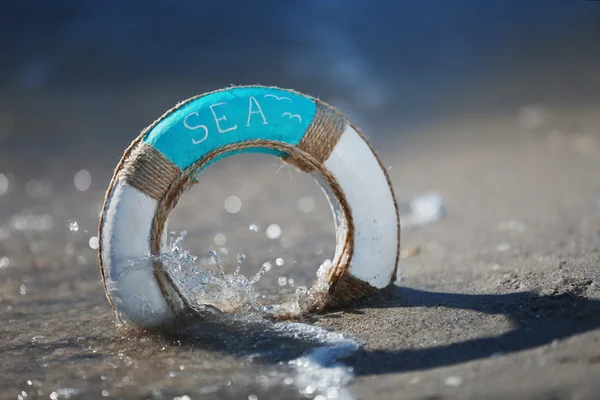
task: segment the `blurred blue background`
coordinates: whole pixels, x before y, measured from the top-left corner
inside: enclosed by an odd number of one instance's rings
[[[259,1],[89,1],[59,0],[45,1],[3,2],[0,18],[0,160],[14,160],[24,154],[43,154],[57,157],[98,155],[105,149],[111,154],[127,145],[140,130],[181,99],[232,84],[264,84],[292,88],[317,96],[339,107],[370,132],[377,145],[394,136],[409,135],[411,125],[447,115],[510,111],[531,102],[560,103],[585,102],[600,98],[600,2],[571,0],[486,1],[442,0],[387,1],[347,0]]]

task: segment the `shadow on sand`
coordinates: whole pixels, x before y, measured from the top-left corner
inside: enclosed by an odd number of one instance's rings
[[[412,371],[452,365],[492,356],[499,353],[505,354],[537,347],[600,327],[600,301],[584,298],[577,290],[557,295],[541,295],[531,292],[524,292],[505,294],[479,294],[475,295],[431,292],[394,286],[383,293],[358,305],[357,309],[404,307],[440,307],[469,310],[490,314],[499,314],[507,316],[514,323],[514,328],[503,334],[491,337],[477,338],[442,346],[417,349],[401,349],[393,351],[371,351],[361,350],[351,362],[357,374],[362,375]]]
[[[393,286],[372,298],[354,305],[345,311],[361,313],[361,309],[378,308],[440,307],[471,310],[488,314],[505,315],[513,321],[514,329],[497,336],[473,339],[442,346],[414,349],[402,349],[391,351],[372,351],[361,349],[344,363],[353,366],[356,374],[365,375],[418,370],[451,365],[489,357],[495,354],[516,352],[540,346],[600,327],[600,301],[587,299],[577,291],[554,295],[541,295],[531,292],[524,292],[505,294],[479,294],[475,295],[432,292],[402,287]],[[255,362],[266,363],[284,362],[300,356],[310,350],[324,345],[311,333],[304,334],[279,328],[285,325],[259,319],[241,321],[237,318],[220,315],[182,324],[177,330],[162,334],[165,338],[194,348],[228,353],[240,357],[251,356]]]

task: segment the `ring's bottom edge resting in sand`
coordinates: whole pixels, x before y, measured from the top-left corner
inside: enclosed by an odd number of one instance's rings
[[[151,327],[167,324],[190,311],[189,304],[158,259],[147,255],[159,255],[166,245],[165,225],[169,214],[183,192],[189,189],[202,170],[212,163],[230,155],[252,151],[273,154],[303,171],[312,174],[327,195],[332,208],[336,227],[336,249],[332,266],[326,278],[329,285],[329,291],[317,299],[305,312],[323,311],[342,306],[387,286],[395,280],[399,254],[400,228],[397,203],[387,172],[365,137],[334,108],[318,100],[290,90],[259,86],[230,87],[189,99],[179,104],[143,131],[125,152],[116,169],[107,192],[99,228],[99,260],[107,297],[119,316],[136,326]],[[127,268],[131,260],[139,260],[134,268]]]

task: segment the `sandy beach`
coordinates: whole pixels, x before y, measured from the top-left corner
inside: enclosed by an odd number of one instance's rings
[[[401,201],[433,190],[444,198],[448,216],[435,224],[403,230],[402,280],[396,286],[346,309],[301,321],[342,334],[358,342],[361,348],[336,361],[353,370],[345,391],[356,398],[474,399],[515,397],[532,399],[563,398],[593,399],[598,389],[600,305],[598,228],[600,221],[600,185],[595,175],[600,166],[600,106],[570,107],[537,106],[523,107],[512,113],[451,119],[417,127],[415,134],[392,140],[381,152]],[[171,398],[187,395],[193,398],[281,398],[309,398],[295,387],[283,384],[286,374],[281,365],[321,345],[314,337],[289,337],[260,322],[195,322],[173,335],[131,333],[116,327],[114,315],[104,294],[95,253],[87,241],[96,234],[97,215],[113,165],[86,163],[94,182],[86,192],[77,191],[71,180],[79,167],[48,164],[41,169],[52,183],[51,194],[35,193],[30,176],[40,176],[40,168],[17,170],[10,154],[2,158],[4,172],[11,166],[10,189],[1,199],[4,224],[0,248],[2,256],[0,310],[2,314],[0,397],[10,399],[26,393],[31,398],[102,398]],[[318,266],[334,249],[333,223],[324,197],[308,177],[279,166],[277,159],[258,157],[228,159],[205,173],[205,179],[185,197],[172,216],[169,228],[189,230],[188,247],[202,256],[219,231],[227,236],[225,264],[232,269],[231,254],[244,251],[248,257],[243,270],[249,276],[265,261],[281,257],[286,261],[277,274],[267,275],[260,288],[267,294],[277,294],[277,276],[295,277],[298,285],[310,279]],[[235,215],[223,209],[223,201],[233,192],[241,198],[243,211]],[[269,223],[278,222],[287,241],[268,239],[263,232]],[[298,211],[298,199],[308,196],[315,200],[314,211]],[[68,230],[69,221],[78,221],[79,231]],[[253,221],[261,227],[258,233],[247,228]]]

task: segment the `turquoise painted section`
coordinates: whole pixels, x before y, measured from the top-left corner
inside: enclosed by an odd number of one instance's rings
[[[226,153],[223,153],[216,157],[212,160],[204,165],[202,169],[198,170],[196,173],[198,174],[207,168],[215,163],[233,155],[243,153],[256,153],[269,154],[278,157],[283,157],[287,154],[278,150],[272,149],[250,148],[248,149],[231,151]]]
[[[316,112],[316,105],[313,99],[281,89],[254,86],[233,88],[205,95],[186,104],[166,117],[147,133],[144,141],[158,150],[181,169],[185,169],[211,151],[226,145],[253,139],[273,140],[295,145],[302,139]],[[281,152],[270,149],[263,149],[267,153],[281,156]]]

